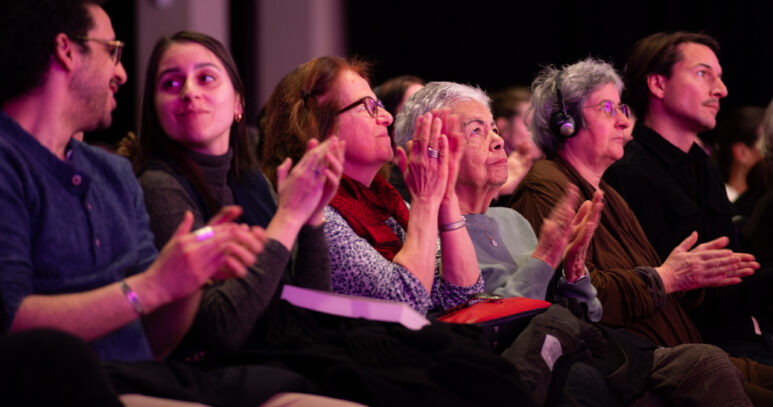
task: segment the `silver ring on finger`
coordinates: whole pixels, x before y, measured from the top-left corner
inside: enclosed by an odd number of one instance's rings
[[[214,231],[212,227],[211,226],[207,226],[194,231],[194,235],[197,241],[203,241],[208,239],[214,236]]]
[[[430,147],[429,146],[427,150],[428,152],[428,156],[432,158],[438,159],[440,155],[440,151],[432,148]]]

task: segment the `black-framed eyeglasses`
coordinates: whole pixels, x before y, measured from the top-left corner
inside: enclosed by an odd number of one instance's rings
[[[100,43],[110,47],[111,57],[117,66],[120,61],[121,61],[122,51],[126,43],[118,40],[109,40],[96,38],[86,37],[79,37],[80,40],[85,41],[92,41]]]
[[[626,118],[630,118],[630,110],[629,106],[623,103],[616,104],[609,100],[604,100],[599,103],[594,105],[586,106],[589,107],[601,107],[601,110],[606,114],[611,117],[615,117],[617,109],[618,109],[624,114]]]
[[[381,100],[374,99],[370,96],[366,96],[346,106],[337,112],[337,115],[356,107],[361,104],[362,104],[370,115],[370,116],[375,117],[377,116],[377,108],[385,109]]]

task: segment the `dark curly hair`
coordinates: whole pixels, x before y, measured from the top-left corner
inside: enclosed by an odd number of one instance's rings
[[[42,85],[50,65],[50,57],[55,49],[55,37],[60,33],[66,34],[72,41],[79,43],[83,52],[88,52],[88,49],[79,38],[85,37],[94,24],[88,9],[90,5],[101,6],[102,0],[26,0],[4,2],[0,16],[0,57],[0,103],[16,98]]]

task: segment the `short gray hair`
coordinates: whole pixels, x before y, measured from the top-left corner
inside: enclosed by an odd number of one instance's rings
[[[394,131],[394,137],[395,145],[404,147],[412,137],[415,122],[418,117],[432,110],[447,107],[461,100],[471,100],[479,102],[490,108],[490,99],[482,89],[468,85],[451,82],[431,82],[407,99],[402,109],[395,120]]]
[[[537,146],[547,155],[552,155],[558,152],[563,146],[565,139],[551,131],[550,120],[553,114],[559,110],[556,92],[556,80],[558,73],[562,72],[560,88],[561,95],[568,114],[575,118],[577,129],[585,127],[582,111],[589,96],[598,89],[610,83],[614,84],[620,94],[623,89],[623,83],[621,77],[611,64],[595,58],[588,58],[571,65],[565,66],[559,70],[552,66],[546,68],[541,71],[531,85],[533,93],[531,101],[531,109],[533,109],[533,116],[530,127],[531,134]]]

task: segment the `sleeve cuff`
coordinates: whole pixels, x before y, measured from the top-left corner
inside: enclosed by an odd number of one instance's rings
[[[653,267],[637,267],[634,271],[646,284],[651,294],[654,303],[655,309],[661,309],[665,304],[667,295],[662,281],[658,273]]]

